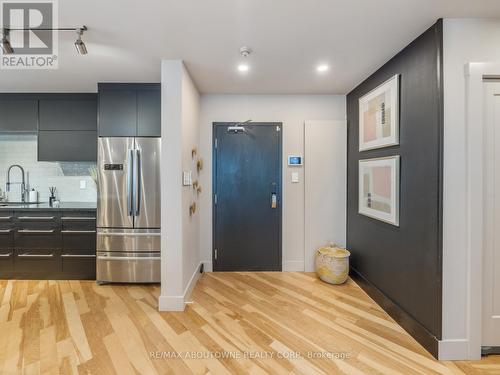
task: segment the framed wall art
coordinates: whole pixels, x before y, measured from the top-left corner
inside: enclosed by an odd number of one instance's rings
[[[391,156],[382,158],[359,160],[359,213],[385,222],[399,227],[399,213],[400,161],[400,156]]]
[[[359,151],[381,148],[400,144],[399,143],[399,75],[396,75],[391,78],[359,99]]]

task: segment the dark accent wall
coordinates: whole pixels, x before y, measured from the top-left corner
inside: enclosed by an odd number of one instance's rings
[[[443,146],[442,30],[442,19],[425,32],[347,95],[348,148],[347,245],[352,254],[353,275],[361,281],[360,285],[376,300],[409,332],[436,357],[437,345],[441,335],[442,283],[442,150]],[[391,155],[401,155],[400,188],[400,226],[396,227],[358,213],[358,160]],[[381,149],[359,152],[358,129],[358,99],[391,77],[400,74],[400,145]]]

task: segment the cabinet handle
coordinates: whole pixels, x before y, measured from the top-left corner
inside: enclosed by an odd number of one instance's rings
[[[54,254],[30,254],[24,253],[26,254],[19,254],[18,257],[21,258],[30,258],[34,257],[43,258],[53,258],[54,256]]]
[[[21,229],[23,230],[18,230],[18,233],[31,234],[46,234],[53,233],[56,231],[54,230],[37,230]]]
[[[10,216],[3,216],[5,217],[0,217],[0,221],[9,221],[13,218]]]
[[[96,233],[96,231],[94,230],[62,230],[61,233],[72,234],[87,234]]]
[[[12,232],[14,230],[10,229],[6,229],[8,230],[0,230],[0,234],[8,234]]]
[[[63,217],[60,219],[69,221],[84,220],[96,220],[96,217]]]
[[[55,218],[54,216],[48,217],[41,217],[43,216],[37,217],[24,216],[17,218],[22,221],[25,220],[54,220]]]
[[[161,236],[161,233],[139,233],[123,232],[125,233],[120,232],[116,233],[108,232],[99,232],[98,235],[100,237],[125,237],[129,236],[134,237],[157,237]]]
[[[141,257],[125,256],[121,257],[109,256],[99,256],[97,259],[101,261],[129,261],[127,260],[134,261],[138,261],[157,260],[161,260],[161,257]]]
[[[12,256],[12,253],[8,253],[4,254],[0,254],[0,258],[7,258]]]
[[[96,256],[97,255],[83,254],[80,255],[76,254],[64,254],[60,256],[63,258],[95,258]]]

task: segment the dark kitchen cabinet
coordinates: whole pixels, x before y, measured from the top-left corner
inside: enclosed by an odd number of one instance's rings
[[[14,247],[14,233],[13,212],[4,211],[0,213],[0,250],[9,250]]]
[[[96,248],[96,210],[87,210],[61,211],[54,209],[52,210],[38,210],[0,211],[0,278],[31,279],[88,279],[95,280]]]
[[[95,94],[81,95],[68,94],[58,98],[53,98],[41,99],[39,102],[39,130],[62,131],[97,131],[97,99]]]
[[[12,249],[0,249],[0,278],[7,279],[12,277],[14,266],[14,261],[13,263],[14,255],[14,250]]]
[[[111,137],[115,136],[132,137],[136,135],[137,127],[137,96],[135,91],[110,90],[99,92],[99,136],[104,137]]]
[[[50,279],[61,272],[60,250],[52,248],[47,249],[16,249],[14,252],[14,273],[17,278],[27,278],[31,279],[35,278],[46,279]]]
[[[161,93],[160,84],[99,84],[99,117],[98,132],[100,137],[161,137]]]
[[[66,279],[95,279],[96,275],[96,221],[95,212],[65,212],[61,218],[62,224],[62,252],[61,256],[62,264],[62,273]]]
[[[38,161],[71,162],[97,161],[97,94],[41,94],[39,101]]]
[[[38,103],[36,99],[24,99],[15,94],[2,94],[0,97],[0,132],[25,132],[36,133],[38,120]]]
[[[11,278],[13,270],[14,248],[14,234],[13,213],[5,211],[0,213],[0,277],[5,278]]]
[[[38,134],[38,161],[52,161],[65,162],[78,161],[82,162],[86,161],[91,162],[97,160],[97,131],[44,131],[40,130]]]
[[[137,93],[137,136],[142,137],[157,137],[161,136],[161,92],[158,88],[157,90],[139,90]]]

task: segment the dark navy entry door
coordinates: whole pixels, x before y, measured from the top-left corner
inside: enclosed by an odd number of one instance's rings
[[[232,123],[214,123],[213,166],[213,229],[213,257],[214,271],[281,271],[281,263],[282,168],[282,123],[251,123],[236,125]]]

